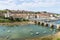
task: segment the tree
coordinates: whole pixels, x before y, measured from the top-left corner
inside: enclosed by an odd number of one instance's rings
[[[14,17],[11,17],[7,18],[13,22],[16,21],[12,18]]]
[[[43,13],[48,13],[45,11],[43,11]]]

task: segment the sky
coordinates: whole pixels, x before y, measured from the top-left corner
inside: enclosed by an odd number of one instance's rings
[[[20,10],[33,11],[45,11],[49,12],[58,13],[60,14],[60,0],[0,0],[0,10],[6,9],[15,10]]]

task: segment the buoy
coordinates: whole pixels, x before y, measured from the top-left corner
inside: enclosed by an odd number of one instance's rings
[[[36,35],[40,34],[38,33],[40,32],[36,32]]]

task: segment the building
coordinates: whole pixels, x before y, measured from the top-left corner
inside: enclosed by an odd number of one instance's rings
[[[44,19],[48,18],[53,17],[53,14],[41,12],[37,13],[39,12],[34,12],[22,11],[7,11],[7,13],[5,13],[5,17],[9,17],[18,18],[30,19],[34,19],[35,17],[35,19],[46,18]]]

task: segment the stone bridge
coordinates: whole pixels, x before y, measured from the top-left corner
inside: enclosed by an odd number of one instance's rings
[[[60,29],[60,24],[56,24],[52,22],[47,22],[39,20],[33,20],[35,19],[31,20],[29,21],[31,21],[38,25],[39,25],[52,28]]]

